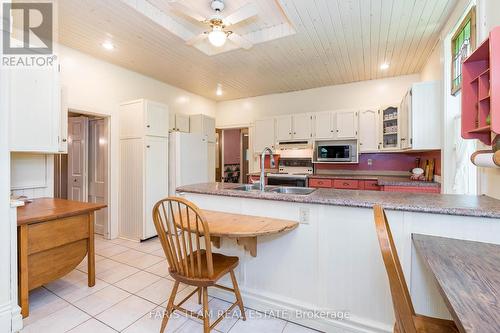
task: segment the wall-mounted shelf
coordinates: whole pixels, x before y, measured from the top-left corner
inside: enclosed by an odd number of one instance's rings
[[[491,145],[492,133],[500,134],[500,27],[495,27],[490,33],[489,38],[484,41],[462,64],[463,85],[462,88],[462,137],[465,139],[477,139],[487,145]]]

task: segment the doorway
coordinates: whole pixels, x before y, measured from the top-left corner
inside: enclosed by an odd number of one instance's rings
[[[249,170],[248,150],[249,146],[249,132],[248,128],[233,128],[231,129],[225,129],[217,130],[220,136],[220,141],[219,157],[221,160],[221,177],[223,182],[230,183],[245,183]]]
[[[68,118],[68,154],[54,155],[54,197],[77,201],[108,204],[108,190],[109,170],[108,166],[109,154],[109,117],[100,117],[72,111]],[[103,235],[107,237],[109,233],[109,210],[105,208],[95,212],[95,233]]]

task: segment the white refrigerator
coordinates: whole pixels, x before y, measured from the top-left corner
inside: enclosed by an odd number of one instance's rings
[[[206,138],[202,134],[194,133],[171,132],[169,142],[170,146],[169,153],[169,195],[175,195],[176,187],[200,183],[205,183],[209,182],[208,170],[207,166],[209,162],[208,151],[208,146]]]

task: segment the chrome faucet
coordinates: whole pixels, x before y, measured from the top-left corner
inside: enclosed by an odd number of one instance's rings
[[[270,164],[271,168],[275,168],[275,161],[272,149],[268,147],[266,147],[263,151],[261,155],[261,173],[259,181],[259,188],[262,193],[265,189],[265,156],[268,151],[270,155]]]

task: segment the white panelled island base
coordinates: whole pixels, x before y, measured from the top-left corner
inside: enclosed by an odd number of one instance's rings
[[[339,333],[368,332],[393,332],[394,318],[389,285],[376,234],[372,209],[332,205],[291,202],[280,200],[265,200],[212,194],[188,193],[184,191],[178,193],[203,209],[300,221],[300,227],[286,233],[258,238],[258,257],[253,257],[232,239],[223,238],[218,253],[240,256],[240,265],[237,272],[245,306],[264,312],[268,311],[281,318],[322,331]],[[415,251],[411,239],[411,233],[425,234],[500,244],[500,219],[494,218],[451,215],[395,210],[387,210],[388,217],[416,312],[420,314],[446,318],[450,316],[433,280]],[[231,296],[223,291],[212,290],[212,295],[229,300]],[[230,287],[230,280],[222,282]]]

